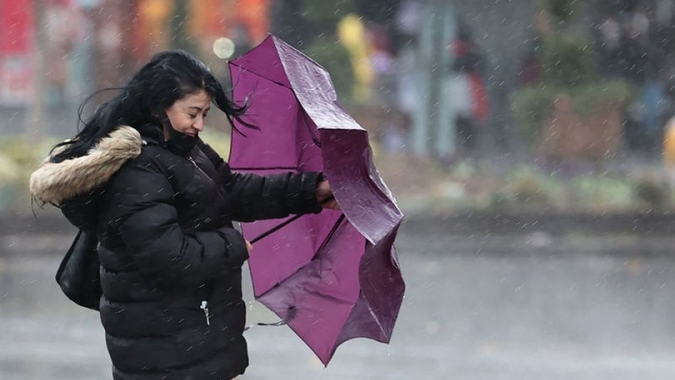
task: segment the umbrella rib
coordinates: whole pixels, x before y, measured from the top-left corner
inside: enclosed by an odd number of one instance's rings
[[[231,166],[231,169],[237,171],[245,171],[266,170],[293,170],[299,171],[301,170],[297,167],[285,166],[279,166],[273,167],[275,166],[265,167],[237,167]]]
[[[291,218],[264,232],[251,240],[250,243],[253,244],[275,232],[287,225],[291,223],[299,218],[305,214],[298,214]],[[332,235],[337,227],[335,226],[339,225],[344,217],[343,213],[338,220],[336,224],[330,232],[327,239]],[[331,196],[320,202],[320,206],[335,198]],[[321,247],[323,247],[323,243]]]
[[[254,238],[250,241],[250,244],[254,244],[264,238],[277,231],[287,225],[296,220],[303,215],[299,214],[289,219],[266,231]]]
[[[320,140],[316,135],[313,129],[309,123],[306,118],[303,118],[304,124],[307,129],[310,136],[313,142],[318,148],[322,148],[322,146]],[[302,104],[299,105],[302,107]]]
[[[264,75],[252,70],[246,68],[237,63],[230,61],[230,64],[237,67],[241,70],[240,73],[243,72],[249,72],[263,79],[267,80],[271,82],[279,85],[285,88],[291,89],[294,92],[290,87],[285,84],[278,81],[272,79]]]

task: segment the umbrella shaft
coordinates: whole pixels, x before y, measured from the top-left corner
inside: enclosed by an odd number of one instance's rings
[[[264,232],[250,241],[251,245],[266,237],[275,232],[294,221],[298,219],[298,218],[303,215],[297,215],[293,217],[268,230]]]
[[[275,232],[287,225],[296,220],[302,216],[302,214],[295,216],[264,232],[250,241],[251,245]],[[320,206],[335,198],[332,195],[321,201]]]

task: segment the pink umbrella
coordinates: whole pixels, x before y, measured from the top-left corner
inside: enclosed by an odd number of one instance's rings
[[[363,337],[389,343],[403,297],[405,287],[393,244],[403,216],[392,195],[374,167],[367,133],[339,104],[328,73],[317,63],[276,37],[270,36],[261,44],[229,64],[236,102],[241,104],[248,98],[250,108],[240,120],[234,120],[235,126],[247,136],[233,132],[229,162],[234,170],[267,174],[283,172],[322,171],[329,180],[341,211],[325,210],[318,214],[303,215],[257,242],[249,262],[255,297],[280,317],[316,354],[326,366],[339,345],[352,338]],[[243,224],[244,235],[250,240],[279,225],[283,221],[273,220]],[[242,124],[256,125],[260,130],[244,128]]]

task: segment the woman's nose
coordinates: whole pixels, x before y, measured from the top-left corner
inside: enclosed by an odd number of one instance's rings
[[[199,117],[195,122],[193,125],[193,128],[200,132],[203,131],[205,123],[205,121],[203,117]]]

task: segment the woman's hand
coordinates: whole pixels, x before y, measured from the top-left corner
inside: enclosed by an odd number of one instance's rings
[[[253,248],[252,244],[247,240],[245,240],[247,251],[250,254]]]
[[[339,210],[340,208],[337,202],[334,197],[328,180],[323,180],[318,183],[316,194],[317,200],[321,205],[324,208],[330,209]]]

